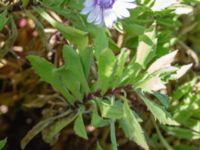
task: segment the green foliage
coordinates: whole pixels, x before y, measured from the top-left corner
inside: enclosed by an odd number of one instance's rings
[[[181,139],[185,139],[189,140],[191,139],[195,140],[200,139],[199,128],[200,123],[199,118],[199,99],[200,95],[198,87],[199,79],[198,75],[197,77],[192,80],[193,81],[186,82],[186,83],[182,85],[174,91],[171,98],[172,100],[172,109],[174,109],[173,114],[175,120],[181,124],[183,125],[180,127],[163,127],[169,134]]]
[[[123,115],[122,103],[118,102],[116,102],[113,104],[109,104],[109,102],[100,100],[98,103],[99,103],[99,105],[101,112],[102,117],[111,119],[112,120],[121,119]]]
[[[26,146],[40,131],[45,142],[52,144],[66,127],[71,128],[70,124],[73,123],[73,130],[76,135],[86,140],[90,140],[88,137],[88,130],[85,126],[94,126],[96,131],[99,128],[109,128],[110,134],[110,149],[116,150],[119,147],[116,132],[122,131],[127,138],[146,150],[151,149],[151,147],[157,148],[155,137],[151,137],[150,130],[155,130],[151,128],[146,129],[144,124],[147,122],[153,126],[156,130],[156,135],[166,149],[172,149],[167,140],[161,133],[164,132],[174,137],[182,139],[195,140],[200,139],[199,120],[200,92],[193,89],[198,83],[199,78],[196,77],[191,81],[183,85],[176,84],[173,92],[170,94],[170,82],[174,82],[182,77],[191,69],[193,64],[189,60],[185,63],[177,63],[177,56],[183,51],[173,50],[180,47],[181,35],[177,35],[181,25],[177,11],[178,7],[197,5],[195,2],[200,1],[183,1],[184,5],[178,4],[176,7],[172,6],[165,9],[154,11],[153,7],[157,0],[137,0],[138,7],[131,11],[131,16],[125,20],[121,20],[114,25],[112,30],[109,30],[104,27],[98,27],[87,22],[85,17],[79,13],[83,5],[83,0],[41,0],[31,6],[32,1],[27,0],[23,0],[20,8],[27,9],[25,15],[33,21],[36,26],[45,49],[48,50],[44,57],[33,55],[26,56],[32,67],[32,68],[42,81],[42,84],[48,83],[52,86],[56,93],[60,95],[65,105],[63,110],[57,114],[50,115],[44,118],[31,129],[21,141],[21,146],[24,150]],[[17,35],[15,23],[11,13],[6,9],[0,13],[0,30],[4,30],[6,26],[11,26],[8,41],[2,49],[2,57],[6,55],[8,51],[13,45]],[[61,34],[62,43],[57,47],[50,48],[47,36],[44,31],[45,26],[51,27]],[[97,149],[103,149],[101,142],[97,142]],[[49,53],[56,54],[55,58],[49,57]],[[57,62],[53,60],[62,55]],[[181,147],[187,147],[187,145],[178,145]],[[187,53],[192,55],[190,49]],[[195,46],[199,46],[196,42]],[[30,5],[31,10],[28,10]]]
[[[59,134],[62,130],[64,128],[72,122],[76,118],[77,114],[72,114],[66,117],[61,118],[54,122],[42,131],[42,136],[44,140],[48,143],[52,143],[55,139],[55,137],[59,136]]]
[[[63,113],[56,116],[50,117],[41,121],[34,126],[26,135],[23,139],[22,138],[21,145],[21,146],[23,150],[30,141],[31,140],[39,133],[43,131],[44,129],[50,127],[48,126],[52,127],[51,126],[54,121],[56,122],[61,120],[57,120],[62,118],[66,116],[67,116],[71,113],[70,109],[69,111],[67,111]],[[52,137],[56,135],[56,131],[55,130],[57,130],[59,132],[60,130],[59,128],[58,130],[56,129],[55,128],[55,126],[52,132],[54,133],[52,133],[48,136],[51,136],[46,139],[47,141],[51,140]],[[67,121],[66,126],[68,123]]]
[[[103,127],[109,125],[109,121],[107,118],[107,120],[102,118],[98,113],[98,110],[96,105],[94,101],[93,103],[95,104],[93,104],[94,106],[92,114],[91,122],[91,126],[92,124],[93,126],[98,128],[99,127]]]
[[[173,79],[178,79],[188,70],[190,66],[183,70],[183,73],[177,73],[180,69],[172,66],[171,65],[177,52],[170,53],[158,59],[150,65],[152,61],[156,56],[157,39],[156,32],[156,24],[154,23],[149,27],[151,28],[145,30],[139,37],[137,52],[136,57],[132,57],[129,50],[122,49],[120,53],[117,55],[112,51],[108,44],[107,36],[104,31],[98,32],[99,28],[91,27],[90,33],[94,36],[94,53],[91,48],[87,48],[80,46],[78,50],[74,49],[70,46],[64,46],[63,53],[64,64],[58,68],[56,68],[45,60],[36,56],[29,56],[29,60],[33,67],[43,80],[51,84],[56,90],[62,94],[71,105],[78,101],[83,102],[84,97],[94,91],[94,94],[99,91],[100,93],[88,100],[94,100],[92,107],[91,124],[97,127],[102,127],[110,125],[111,131],[112,150],[117,148],[115,133],[115,123],[118,121],[126,136],[127,137],[132,140],[145,149],[148,149],[146,140],[144,133],[136,116],[138,116],[137,112],[132,112],[128,103],[121,98],[114,101],[111,99],[119,94],[124,97],[121,90],[125,93],[127,92],[125,87],[129,85],[132,91],[134,86],[134,88],[141,99],[153,115],[161,124],[178,125],[178,124],[165,109],[169,105],[166,97],[156,91],[165,88],[165,82],[169,80],[173,74]],[[83,119],[84,110],[78,114],[74,124],[74,130],[77,135],[85,139],[88,139]],[[95,66],[96,70],[97,79],[94,78],[93,84],[89,84],[88,79],[90,76],[90,68]],[[45,18],[55,27],[62,32],[62,30],[52,22],[48,15],[38,8],[36,10],[46,15],[41,15]],[[153,94],[160,102],[163,106],[160,105],[150,100],[147,95],[148,93]],[[83,45],[69,38],[69,40],[72,40],[72,44]],[[99,43],[100,38],[106,39]],[[100,109],[101,116],[97,113]],[[129,58],[131,61],[127,62]],[[175,75],[180,74],[176,77]],[[65,123],[62,128],[66,125]]]
[[[155,53],[157,42],[155,27],[156,26],[155,23],[148,29],[146,29],[146,30],[143,34],[139,36],[139,42],[137,50],[136,58],[136,62],[145,68],[155,55]]]
[[[1,140],[0,143],[0,150],[2,150],[6,144],[7,143],[7,139],[3,139],[5,140]]]
[[[87,33],[72,27],[63,25],[63,24],[57,21],[45,12],[43,9],[39,8],[35,8],[36,13],[37,12],[46,20],[54,27],[60,31],[62,33],[64,37],[68,39],[68,40],[74,44],[76,44],[79,49],[83,49],[87,46],[88,42],[88,38]]]
[[[74,126],[74,132],[79,136],[85,139],[89,139],[88,138],[85,127],[82,116],[82,114],[80,113],[75,121]]]
[[[7,13],[6,9],[4,12],[0,14],[0,30],[2,30],[8,21]]]
[[[130,109],[128,104],[126,100],[124,103],[123,110],[124,110],[123,117],[120,121],[121,122],[119,122],[125,134],[129,139],[134,141],[139,145],[145,149],[148,149],[148,146],[145,139],[143,130],[142,129],[135,114],[135,112],[134,112]]]
[[[141,93],[139,93],[139,94],[141,98],[147,106],[148,108],[154,116],[154,117],[160,121],[160,123],[164,124],[173,125],[177,125],[177,124],[173,119],[172,121],[172,117],[164,110],[162,106],[160,106],[155,103],[151,101]]]

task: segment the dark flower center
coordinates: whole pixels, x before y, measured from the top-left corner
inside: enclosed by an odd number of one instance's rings
[[[97,4],[102,8],[105,9],[112,8],[112,6],[115,0],[97,0]]]

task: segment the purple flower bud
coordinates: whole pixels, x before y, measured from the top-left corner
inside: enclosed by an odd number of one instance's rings
[[[97,25],[101,26],[105,25],[106,27],[111,28],[114,22],[115,23],[119,17],[119,19],[125,18],[130,16],[128,9],[132,9],[136,7],[135,0],[85,0],[84,5],[84,9],[80,12],[83,14],[89,14],[87,20],[89,23],[93,23]]]

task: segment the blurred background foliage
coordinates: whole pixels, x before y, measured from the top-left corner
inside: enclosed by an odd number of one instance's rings
[[[30,129],[43,118],[50,118],[58,114],[62,114],[67,107],[64,98],[60,95],[48,84],[42,81],[38,75],[32,69],[27,57],[34,54],[45,58],[57,67],[63,63],[62,50],[64,45],[72,44],[81,49],[93,44],[98,49],[104,48],[105,45],[113,50],[115,55],[120,53],[121,48],[126,48],[131,50],[130,55],[135,56],[139,41],[139,37],[156,21],[157,43],[156,53],[154,59],[158,58],[169,53],[173,50],[179,49],[176,59],[176,64],[183,65],[193,62],[193,66],[189,72],[180,79],[168,82],[167,89],[163,92],[169,96],[160,95],[169,105],[167,109],[180,126],[172,126],[160,125],[151,119],[146,107],[136,100],[134,104],[135,109],[139,112],[143,119],[142,126],[146,134],[149,138],[147,141],[151,149],[160,150],[164,149],[187,150],[198,150],[200,147],[200,79],[199,75],[200,69],[199,59],[200,49],[200,4],[198,0],[183,0],[182,5],[193,10],[185,14],[179,14],[175,13],[176,6],[159,11],[152,11],[151,7],[155,1],[145,0],[137,0],[139,7],[131,11],[131,17],[121,21],[115,25],[113,29],[109,30],[102,28],[98,28],[86,22],[86,18],[79,13],[82,8],[83,0],[16,0],[10,1],[4,0],[0,0],[0,87],[0,135],[1,139],[7,138],[7,143],[4,149],[13,150],[21,149],[20,142]],[[48,141],[48,133],[50,129],[40,126],[33,131],[36,132],[43,131],[32,139],[26,148],[31,150],[42,149],[62,150],[67,149],[95,149],[96,143],[99,139],[103,149],[109,149],[110,144],[109,135],[109,129],[105,127],[95,130],[89,123],[89,117],[85,115],[84,119],[89,137],[87,141],[80,138],[75,135],[71,124],[62,130],[52,141]],[[119,146],[119,149],[141,149],[139,146],[125,138],[120,129],[117,129],[116,135]],[[155,102],[155,97],[151,95],[150,99]],[[5,144],[5,140],[0,143],[0,147]],[[134,97],[136,93],[128,93]],[[86,38],[85,34],[89,34],[89,38]]]

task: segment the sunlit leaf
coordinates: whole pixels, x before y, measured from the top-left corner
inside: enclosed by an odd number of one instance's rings
[[[189,65],[185,65],[180,68],[176,73],[176,74],[171,75],[170,79],[173,80],[175,80],[181,78],[190,68],[191,70],[191,68],[193,64],[187,64]]]
[[[139,88],[144,89],[142,90],[147,91],[151,93],[153,90],[153,92],[161,90],[166,89],[166,87],[164,83],[160,78],[161,77],[155,76],[151,76],[149,77],[144,80],[142,80],[142,81],[138,83],[136,87]]]
[[[115,63],[115,57],[112,51],[111,50],[106,48],[107,49],[102,50],[99,57],[98,66],[98,78],[97,85],[98,83],[97,87],[102,89],[102,93],[104,94],[109,87],[109,83],[112,79],[110,78],[113,72],[113,68]]]
[[[164,111],[164,108],[148,99],[142,92],[139,92],[139,95],[140,97],[144,102],[149,110],[153,115],[155,118],[155,119],[159,120],[159,122],[163,124],[174,125],[178,125],[178,123],[174,120],[173,119],[170,115],[165,109]]]
[[[179,138],[181,139],[194,140],[200,139],[200,134],[197,132],[192,131],[188,129],[175,127],[164,127],[164,128],[169,134]]]
[[[122,103],[118,102],[115,102],[114,105],[113,105],[107,101],[100,100],[99,102],[98,100],[98,102],[101,112],[102,117],[103,117],[115,120],[118,119],[122,118],[123,114],[123,109],[122,105],[123,107]]]
[[[155,61],[153,64],[151,64],[147,71],[148,73],[152,73],[156,71],[160,71],[158,70],[165,68],[170,67],[172,62],[174,61],[178,51],[177,50],[173,52],[164,56],[163,56]]]
[[[118,81],[122,80],[122,76],[124,72],[126,66],[125,65],[126,62],[130,53],[126,49],[122,49],[119,55],[117,56],[116,61],[113,72],[112,77],[111,75],[112,80],[111,85],[112,83],[112,87],[116,87],[119,86],[120,82]]]
[[[136,63],[137,63],[144,67],[144,69],[147,65],[152,59],[155,55],[156,49],[157,39],[156,37],[155,22],[150,28],[145,31],[143,35],[139,36],[139,44],[137,49],[136,58]]]

